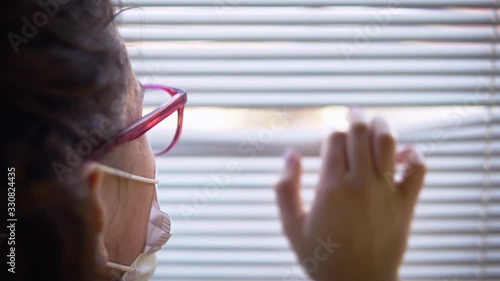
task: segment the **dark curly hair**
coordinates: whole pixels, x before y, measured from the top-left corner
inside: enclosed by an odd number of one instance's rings
[[[124,103],[127,86],[127,56],[123,44],[117,35],[112,4],[110,0],[16,0],[3,3],[4,14],[0,19],[2,64],[0,70],[1,83],[2,131],[9,134],[2,138],[2,166],[16,168],[16,279],[21,280],[93,280],[97,279],[98,265],[96,258],[96,216],[93,212],[95,203],[89,197],[89,186],[80,174],[79,165],[68,166],[68,150],[89,139],[89,133],[101,126],[102,120],[109,120],[114,128],[123,128]],[[95,149],[107,138],[94,136],[92,144]],[[53,163],[64,165],[64,173],[57,170]]]

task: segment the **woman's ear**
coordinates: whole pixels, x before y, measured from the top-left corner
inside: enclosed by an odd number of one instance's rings
[[[103,182],[103,172],[92,162],[84,164],[82,168],[81,173],[82,177],[87,183],[89,187],[89,195],[91,199],[94,203],[95,208],[94,212],[96,215],[96,221],[97,225],[95,227],[99,233],[104,231],[105,222],[104,217],[104,207],[100,201],[99,195]]]
[[[104,232],[105,234],[105,210],[100,198],[100,190],[103,184],[103,173],[94,162],[90,162],[83,165],[81,170],[81,174],[83,179],[87,182],[89,189],[89,195],[94,207],[95,220],[96,224],[95,226],[97,238],[97,257],[98,261],[105,264],[108,260],[108,256],[107,251],[105,245]]]

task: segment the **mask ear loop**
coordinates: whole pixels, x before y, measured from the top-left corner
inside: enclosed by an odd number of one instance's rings
[[[160,183],[157,179],[152,179],[136,175],[130,173],[114,168],[98,163],[93,163],[96,167],[104,172],[120,177],[129,179],[145,183],[156,184]],[[107,261],[106,265],[107,267],[124,272],[128,272],[133,273],[137,270],[131,267]]]
[[[129,266],[122,265],[115,263],[111,262],[107,262],[106,265],[107,267],[124,272],[128,272],[133,273],[135,272],[135,269]]]
[[[157,184],[160,182],[157,180],[144,177],[132,174],[118,169],[114,168],[98,163],[94,163],[94,165],[101,170],[110,174],[124,178],[125,178],[141,182],[153,184]]]

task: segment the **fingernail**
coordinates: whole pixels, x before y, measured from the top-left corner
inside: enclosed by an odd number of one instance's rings
[[[386,123],[390,134],[397,140],[399,139],[399,135],[397,130],[395,128],[392,123],[385,119],[380,117],[376,117],[376,119],[379,119],[384,120],[385,124]]]
[[[293,148],[289,147],[288,146],[285,150],[283,155],[284,155],[285,160],[288,166],[288,164],[289,164],[292,157],[294,153],[294,152]]]
[[[410,163],[421,164],[425,163],[425,157],[423,153],[419,148],[416,147],[414,148],[409,160],[410,160]]]
[[[360,119],[360,120],[364,119],[364,113],[362,108],[358,106],[350,106],[349,109],[347,116],[347,118],[350,122],[351,121],[354,119]]]
[[[357,107],[355,106],[349,106],[347,114],[348,119],[349,118],[351,114],[355,111]]]

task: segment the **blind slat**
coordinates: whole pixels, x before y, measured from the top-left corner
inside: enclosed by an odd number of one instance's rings
[[[238,205],[243,206],[238,208],[247,208],[253,204],[268,208],[275,207],[275,200],[273,191],[271,186],[267,189],[244,189],[220,187],[219,190],[212,188],[212,189],[202,186],[193,188],[173,188],[169,187],[164,190],[160,189],[158,196],[159,200],[167,206],[172,206],[179,209],[183,205],[187,205],[194,204],[195,200],[199,197],[210,197],[210,207],[209,212],[213,211],[222,215],[222,208],[229,208]],[[444,204],[446,208],[459,208],[464,206],[472,208],[475,203],[477,208],[475,211],[479,211],[481,207],[477,206],[477,202],[482,200],[484,195],[483,191],[475,185],[468,188],[454,189],[451,187],[440,189],[424,189],[421,194],[419,204],[430,208],[422,211],[433,210]],[[305,189],[302,193],[305,202],[313,202],[315,195],[313,189]],[[488,193],[490,203],[499,203],[500,199],[500,191],[493,190]],[[197,198],[192,194],[197,192],[200,193]],[[492,205],[492,210],[497,210],[495,205]],[[266,213],[270,210],[266,208]],[[203,212],[198,215],[204,215]],[[180,213],[180,210],[175,211]],[[258,213],[263,211],[259,210]]]
[[[440,91],[448,92],[467,91],[474,93],[477,89],[485,89],[484,81],[488,81],[490,76],[484,75],[453,76],[409,75],[397,77],[393,76],[351,75],[336,76],[332,75],[302,75],[298,76],[286,75],[281,76],[275,75],[212,75],[200,76],[156,75],[152,78],[151,75],[137,77],[144,83],[161,83],[169,85],[174,84],[189,91],[219,91],[223,92],[244,91],[253,91],[257,93],[261,91],[288,91],[295,92],[302,91],[313,92],[317,91],[326,92],[372,91],[376,92],[393,91],[427,91],[431,92]],[[500,85],[500,78],[494,82],[496,87]]]
[[[472,25],[485,25],[494,23],[490,9],[477,9],[472,13],[466,10],[432,10],[423,12],[419,10],[402,10],[382,8],[373,8],[359,9],[334,7],[319,9],[307,7],[300,8],[296,7],[286,8],[281,7],[251,8],[239,8],[223,14],[214,11],[214,7],[194,8],[151,7],[138,10],[132,10],[123,14],[120,20],[122,26],[134,24],[149,25],[171,25],[175,24],[184,25],[250,24],[261,25],[268,25],[277,24],[282,25],[337,24],[370,24],[389,25],[412,24],[449,24]]]
[[[406,74],[459,75],[473,74],[478,76],[491,73],[491,67],[500,68],[500,61],[492,65],[489,60],[460,60],[450,61],[428,60],[364,60],[348,61],[344,59],[334,60],[270,60],[212,60],[185,60],[153,60],[149,61],[143,60],[134,63],[133,67],[136,75],[150,74],[161,75],[236,75],[244,74],[253,75],[279,74],[284,75],[315,75],[341,75],[364,74],[397,76]]]
[[[282,251],[286,251],[290,249],[290,244],[279,235],[272,237],[257,237],[245,235],[238,237],[221,235],[217,236],[202,236],[188,237],[176,236],[174,241],[166,246],[166,249],[192,251],[199,251],[202,255],[206,251],[231,251],[254,250],[269,252]],[[408,243],[409,251],[439,251],[442,249],[449,250],[474,249],[478,250],[481,246],[487,249],[497,250],[500,249],[500,238],[493,237],[487,240],[482,239],[481,234],[465,235],[456,234],[458,235],[440,236],[432,236],[418,235],[410,237]],[[168,251],[158,253],[159,257],[169,255]],[[245,244],[240,242],[245,240]]]
[[[421,59],[430,58],[442,60],[481,58],[492,59],[492,46],[488,42],[482,43],[459,43],[447,42],[446,45],[430,43],[394,42],[388,43],[370,42],[370,44],[359,45],[341,44],[318,42],[297,42],[293,44],[280,42],[256,42],[251,44],[234,42],[174,42],[170,41],[151,44],[138,43],[129,45],[129,53],[131,58],[140,62],[148,58],[193,59],[211,59],[215,58],[226,59],[257,59],[261,58],[270,59],[285,58],[289,59],[308,58],[348,59],[365,58],[372,58],[376,59],[385,58],[417,58]],[[348,47],[353,47],[356,51],[349,57],[345,56],[350,53]],[[500,46],[494,46],[495,53],[500,53]]]
[[[156,168],[159,173],[187,173],[192,174],[201,173],[208,173],[228,169],[228,165],[235,164],[238,169],[238,173],[250,173],[259,172],[274,173],[279,172],[283,169],[284,161],[281,157],[257,157],[252,159],[248,159],[244,157],[207,157],[172,156],[168,157],[159,157],[156,161]],[[426,156],[426,165],[431,167],[431,171],[475,171],[484,169],[484,161],[483,156],[475,157],[456,157],[445,159]],[[321,159],[318,157],[303,157],[302,162],[303,172],[314,173],[319,172],[321,165]],[[493,158],[490,162],[490,168],[494,170],[500,169],[500,158]]]
[[[377,6],[388,7],[386,6],[430,8],[431,7],[435,8],[444,7],[493,7],[496,2],[489,0],[477,0],[473,1],[467,0],[421,0],[417,1],[411,0],[400,0],[391,2],[386,0],[309,0],[306,2],[302,0],[240,0],[236,1],[226,0],[192,0],[188,1],[176,0],[120,0],[120,3],[125,6],[133,6],[137,5],[142,6],[184,6],[188,7],[195,6],[205,6],[217,8],[222,8],[226,7],[231,8],[249,6],[277,6],[281,7],[292,6],[311,6],[315,7],[332,6]]]
[[[272,25],[257,29],[250,26],[209,26],[201,26],[163,27],[153,26],[131,26],[127,25],[119,28],[124,39],[130,41],[167,41],[172,40],[177,41],[181,40],[192,41],[204,40],[219,41],[313,41],[351,42],[353,44],[360,41],[360,37],[364,36],[366,40],[373,42],[396,41],[417,41],[440,42],[491,42],[492,29],[488,27],[419,27],[389,26],[367,33],[358,27],[331,27],[317,26],[308,28],[301,26],[278,26]]]
[[[171,265],[180,265],[188,263],[193,263],[201,265],[212,265],[219,264],[239,266],[240,265],[253,265],[272,266],[287,265],[291,266],[295,265],[296,257],[292,252],[272,252],[250,251],[242,253],[231,251],[221,251],[212,255],[200,255],[192,251],[182,251],[172,250],[170,255],[163,255],[158,258],[159,262]],[[406,256],[404,262],[413,265],[436,264],[443,265],[472,264],[480,262],[489,264],[500,263],[500,251],[496,250],[488,251],[488,255],[484,260],[480,260],[478,251],[466,251],[468,250],[455,251],[443,250],[439,252],[433,251],[409,252]]]
[[[326,105],[352,105],[376,107],[400,107],[405,106],[409,107],[422,106],[455,106],[458,104],[463,104],[470,94],[470,91],[465,92],[453,91],[446,92],[428,91],[385,91],[381,90],[372,92],[348,91],[350,92],[334,90],[329,91],[321,90],[316,90],[312,92],[308,92],[307,96],[300,92],[291,91],[283,91],[277,90],[273,92],[266,91],[236,90],[223,92],[215,90],[211,91],[204,91],[201,88],[189,91],[189,106],[197,107],[210,106],[237,108],[268,108],[291,107],[323,107]],[[490,104],[499,105],[500,99],[496,95],[492,100],[486,95],[476,95],[473,100],[476,105],[481,106]],[[145,106],[158,106],[166,101],[165,95],[157,94],[152,94],[145,97]],[[146,80],[149,82],[160,81],[157,79],[153,80]],[[169,84],[176,83],[168,81]]]

